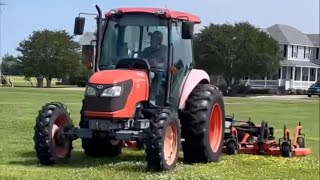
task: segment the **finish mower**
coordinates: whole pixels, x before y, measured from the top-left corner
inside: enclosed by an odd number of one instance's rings
[[[234,119],[234,116],[230,117],[226,117],[226,123],[228,127],[225,136],[223,152],[230,155],[239,154],[247,154],[268,155],[288,157],[295,156],[304,156],[310,154],[310,149],[305,147],[305,135],[301,132],[302,128],[300,121],[298,125],[295,129],[293,140],[290,137],[290,131],[284,125],[283,137],[276,141],[274,135],[274,127],[269,127],[267,122],[263,121],[262,120],[261,125],[256,125],[252,122],[250,117],[248,121],[238,121]]]
[[[95,157],[108,156],[116,156],[120,154],[125,143],[130,141],[143,142],[146,154],[147,168],[151,170],[161,171],[175,168],[181,143],[185,163],[200,163],[217,162],[222,152],[224,135],[225,115],[223,98],[219,89],[210,84],[209,76],[205,71],[194,68],[192,40],[194,25],[202,22],[197,16],[187,13],[155,8],[120,8],[112,10],[102,15],[100,8],[96,6],[98,12],[96,16],[97,26],[96,39],[89,44],[82,46],[83,63],[94,72],[88,79],[82,103],[81,116],[79,127],[74,127],[67,108],[62,102],[52,102],[44,105],[40,111],[36,120],[34,139],[36,154],[41,164],[48,165],[68,161],[73,147],[72,142],[77,139],[81,139],[83,151],[86,155]],[[79,15],[88,13],[80,13],[75,19],[74,35],[82,35],[84,31],[85,18]]]

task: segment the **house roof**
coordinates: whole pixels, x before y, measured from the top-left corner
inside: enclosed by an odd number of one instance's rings
[[[313,46],[313,43],[312,43],[307,35],[295,28],[287,25],[277,24],[274,25],[266,29],[271,36],[279,43],[288,44],[298,44],[310,46]]]
[[[96,39],[95,38],[95,36],[93,32],[87,32],[85,33],[80,37],[79,42],[80,45],[90,45],[92,40]]]
[[[292,60],[284,60],[280,62],[281,64],[281,66],[294,66],[303,67],[307,67],[320,68],[319,65],[316,64],[308,61],[304,61]]]
[[[320,46],[320,34],[307,34],[307,36],[308,36],[310,41],[312,42],[314,46]]]

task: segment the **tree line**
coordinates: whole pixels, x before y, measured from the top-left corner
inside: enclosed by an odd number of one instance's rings
[[[68,75],[72,84],[84,84],[88,76],[89,72],[81,63],[81,52],[80,45],[73,40],[72,36],[63,30],[53,31],[46,29],[45,30],[35,31],[25,40],[21,41],[16,49],[21,54],[16,57],[6,54],[3,59],[2,68],[3,75],[23,75],[28,80],[32,77],[36,77],[38,87],[42,87],[44,79],[46,80],[46,87],[51,87],[51,80],[54,78],[66,78]]]
[[[211,24],[205,27],[199,33],[195,34],[194,43],[194,54],[196,67],[205,70],[211,75],[221,75],[228,86],[238,85],[240,79],[246,76],[263,76],[274,73],[279,67],[278,45],[276,41],[266,33],[246,22],[231,24]],[[3,59],[2,70],[3,74],[18,75],[23,75],[26,79],[36,76],[39,88],[45,78],[48,87],[50,87],[52,78],[63,78],[69,73],[71,80],[85,82],[88,76],[89,72],[81,63],[81,51],[80,46],[65,30],[53,31],[45,29],[40,31],[34,31],[27,39],[20,42],[17,50],[21,54],[16,57],[6,54]]]

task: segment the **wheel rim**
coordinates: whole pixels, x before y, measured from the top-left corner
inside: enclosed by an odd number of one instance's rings
[[[164,157],[167,164],[170,165],[173,163],[176,158],[177,146],[177,131],[176,127],[172,122],[166,129],[166,133],[164,139]]]
[[[209,138],[211,149],[215,152],[217,151],[219,147],[221,142],[222,132],[222,115],[220,106],[217,104],[215,104],[211,112],[209,127]]]
[[[59,158],[63,158],[67,155],[68,151],[68,143],[58,144],[56,140],[57,138],[57,133],[60,127],[63,125],[67,124],[67,121],[65,116],[64,115],[60,115],[55,121],[52,127],[51,138],[53,153],[55,157]]]

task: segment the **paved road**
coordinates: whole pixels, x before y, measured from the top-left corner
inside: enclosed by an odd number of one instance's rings
[[[249,98],[255,98],[268,99],[272,99],[287,100],[291,100],[304,99],[308,99],[310,98],[306,96],[308,95],[275,95],[271,96],[253,96]],[[313,99],[317,96],[313,96],[312,99]]]

